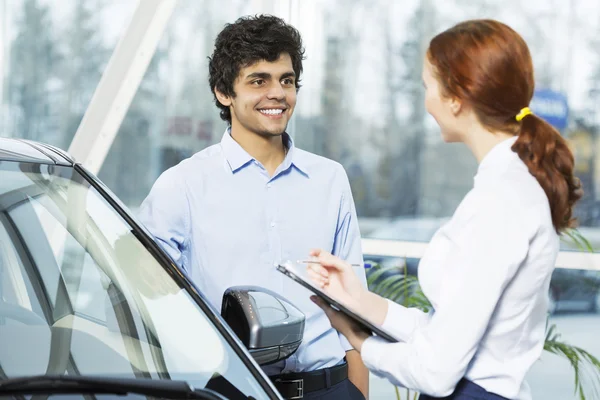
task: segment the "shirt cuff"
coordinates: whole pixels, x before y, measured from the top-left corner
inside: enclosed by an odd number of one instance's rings
[[[408,342],[419,323],[420,318],[426,318],[426,314],[419,310],[405,307],[394,302],[388,299],[388,309],[387,314],[381,328],[385,331],[389,332],[392,336],[401,341]]]

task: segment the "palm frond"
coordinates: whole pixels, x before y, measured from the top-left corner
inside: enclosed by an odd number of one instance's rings
[[[594,252],[593,248],[590,242],[575,228],[570,228],[565,230],[561,236],[561,240],[564,242],[573,244],[582,251]]]
[[[383,297],[408,307],[415,307],[427,312],[431,309],[431,305],[423,293],[416,277],[408,275],[407,270],[406,261],[402,266],[394,267],[382,267],[376,264],[372,264],[372,269],[367,278],[369,289],[373,292]],[[410,390],[406,389],[407,400],[410,400],[411,392],[413,395],[413,400],[417,399],[418,393]],[[395,386],[396,399],[401,400],[402,396],[398,386]]]
[[[383,297],[387,297],[396,296],[405,297],[411,293],[411,289],[415,286],[415,282],[408,277],[406,277],[403,275],[395,275],[384,278],[378,284],[374,285],[375,291]]]
[[[406,274],[406,266],[403,271],[400,267],[384,267],[375,266],[373,271],[369,276],[368,283],[371,291],[383,297],[408,307],[416,307],[428,313],[431,309],[431,304],[422,291],[417,278]]]
[[[584,390],[584,384],[593,394],[591,398],[595,399],[600,398],[600,361],[590,353],[576,346],[571,345],[560,340],[560,335],[556,330],[556,326],[552,325],[548,328],[544,345],[544,350],[567,359],[574,371],[575,377],[575,394],[582,400],[586,400],[586,394],[587,390]]]
[[[582,400],[586,399],[583,382],[589,383],[589,387],[593,394],[592,399],[600,399],[600,361],[588,352],[576,346],[570,345],[564,342],[560,341],[560,334],[556,332],[556,326],[552,325],[547,330],[546,338],[544,346],[544,350],[567,359],[574,371],[575,377],[575,394]],[[570,242],[576,246],[581,251],[593,252],[594,250],[590,242],[575,228],[571,228],[564,231],[560,238],[565,242]],[[596,282],[591,283],[595,286]]]
[[[399,267],[382,267],[378,265],[375,265],[371,267],[372,272],[369,273],[367,280],[369,286],[373,285],[377,285],[377,284],[381,277],[387,273],[399,274],[402,273],[402,269]]]

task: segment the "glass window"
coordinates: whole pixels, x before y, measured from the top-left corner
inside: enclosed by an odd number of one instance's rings
[[[11,1],[2,0],[0,4],[0,91],[0,129],[2,136],[23,138],[45,142],[67,149],[77,129],[97,85],[122,32],[129,21],[138,1],[98,0],[43,1],[35,0]]]
[[[600,246],[597,169],[600,145],[596,134],[599,118],[594,106],[599,91],[595,89],[600,62],[588,44],[593,39],[594,15],[600,15],[600,5],[587,2],[535,3],[517,13],[500,0],[490,0],[474,5],[464,1],[412,0],[401,4],[360,0],[349,3],[339,0],[316,0],[280,2],[231,1],[228,8],[213,0],[197,2],[183,0],[178,3],[99,175],[127,205],[134,208],[139,205],[160,173],[196,152],[220,140],[226,125],[219,118],[207,80],[207,58],[211,53],[215,37],[224,24],[244,15],[266,12],[277,12],[293,23],[302,33],[306,49],[305,72],[294,117],[288,129],[299,147],[342,162],[349,176],[364,237],[429,242],[434,230],[449,218],[472,185],[478,164],[464,146],[444,144],[434,120],[425,112],[421,74],[422,61],[430,38],[439,31],[463,19],[493,17],[510,24],[522,34],[530,46],[536,68],[537,90],[532,106],[535,112],[551,121],[570,142],[576,156],[576,169],[585,186],[585,196],[576,208],[585,236],[595,248]],[[580,249],[565,242],[563,249]],[[550,101],[548,96],[559,99],[558,103]]]
[[[21,259],[25,254],[22,248],[16,239],[15,232],[9,221],[4,215],[0,215],[0,295],[1,307],[24,309],[33,320],[40,322],[44,322],[45,316],[35,291],[30,282],[26,277],[22,260]],[[0,311],[0,325],[13,324],[17,321],[2,316]]]
[[[536,69],[536,95],[532,104],[534,111],[553,123],[572,145],[576,156],[576,172],[583,182],[586,194],[575,210],[586,236],[594,246],[600,248],[597,189],[600,176],[598,169],[600,153],[596,134],[599,121],[597,105],[600,60],[591,46],[600,9],[600,3],[579,1],[507,6],[505,1],[494,0],[472,3],[463,1],[417,0],[399,3],[389,2],[326,0],[307,0],[293,10],[292,21],[300,30],[306,43],[307,55],[303,85],[299,95],[293,130],[298,146],[341,162],[348,172],[359,216],[363,237],[428,242],[433,233],[453,212],[472,185],[477,166],[474,158],[463,145],[448,145],[442,141],[435,121],[425,112],[420,68],[429,40],[437,33],[462,20],[473,18],[495,18],[507,23],[521,33],[530,46]]]
[[[1,300],[15,307],[7,308],[0,302],[0,364],[5,375],[11,377],[51,373],[185,380],[198,387],[209,387],[233,396],[242,392],[255,398],[267,398],[259,384],[210,320],[138,239],[134,230],[84,178],[71,167],[10,162],[1,162],[0,167],[0,247],[3,251],[0,260]]]
[[[46,237],[50,239],[49,243],[55,258],[56,264],[59,268],[74,312],[101,321],[107,320],[105,305],[108,300],[108,293],[104,286],[110,284],[110,279],[95,262],[91,256],[68,231],[64,221],[60,222],[49,212],[49,208],[55,208],[51,202],[44,201],[45,205],[38,201],[32,200],[32,205]]]

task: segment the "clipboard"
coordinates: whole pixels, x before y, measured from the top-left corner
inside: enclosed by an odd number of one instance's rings
[[[370,322],[366,319],[353,311],[324,292],[312,282],[309,278],[305,277],[298,273],[294,264],[290,261],[286,261],[281,263],[277,264],[277,270],[315,294],[336,310],[341,312],[355,321],[362,329],[371,334],[374,334],[392,343],[399,342],[392,335],[385,331],[380,327]]]

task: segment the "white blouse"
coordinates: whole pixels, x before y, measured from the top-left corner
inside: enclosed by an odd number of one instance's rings
[[[540,356],[544,346],[549,284],[559,249],[559,237],[552,224],[548,199],[541,187],[511,147],[517,138],[511,138],[495,146],[483,159],[474,178],[474,187],[462,201],[451,220],[434,235],[419,266],[419,281],[435,311],[429,314],[391,302],[383,327],[399,339],[400,343],[390,343],[376,337],[368,338],[362,348],[362,359],[372,372],[396,384],[436,397],[443,397],[451,394],[459,380],[464,377],[493,393],[515,400],[531,400],[530,388],[523,379],[531,366]]]

